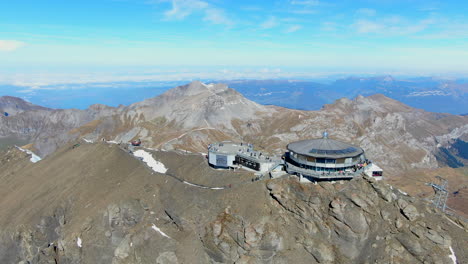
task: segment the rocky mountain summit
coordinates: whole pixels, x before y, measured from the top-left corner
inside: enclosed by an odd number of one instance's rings
[[[21,99],[12,97],[0,97],[0,103],[4,102],[3,104],[5,111],[9,111],[9,115],[0,115],[0,140],[5,137],[22,139],[34,144],[33,149],[41,156],[49,155],[62,145],[77,138],[78,134],[73,132],[73,130],[81,127],[91,122],[101,122],[97,120],[110,115],[114,115],[118,113],[116,108],[100,105],[93,105],[86,110],[70,109],[51,109],[31,104]]]
[[[382,95],[358,96],[354,100],[341,99],[332,104],[326,105],[319,111],[303,111],[256,104],[235,91],[222,84],[206,84],[199,82],[193,82],[187,85],[176,87],[159,96],[125,107],[112,108],[100,105],[83,110],[28,111],[12,117],[0,116],[0,136],[20,135],[28,138],[35,143],[34,147],[41,156],[47,156],[63,143],[82,137],[95,141],[105,139],[109,141],[126,142],[140,138],[147,147],[158,149],[180,149],[195,152],[204,152],[208,144],[222,140],[243,141],[253,143],[257,148],[279,155],[283,153],[286,145],[290,142],[303,139],[320,137],[324,131],[328,131],[331,137],[363,147],[369,158],[376,161],[388,172],[395,174],[414,168],[435,168],[448,165],[464,166],[468,161],[458,150],[453,148],[454,144],[462,145],[468,139],[468,117],[455,115],[428,112],[410,107]]]
[[[167,173],[157,173],[116,144],[98,143],[91,144],[82,141],[78,146],[74,141],[37,163],[31,163],[25,153],[13,148],[0,155],[0,212],[0,263],[415,263],[464,263],[468,261],[467,240],[468,225],[459,219],[446,216],[424,201],[410,196],[383,182],[376,182],[371,178],[359,178],[342,182],[299,183],[295,176],[252,182],[253,173],[212,170],[201,155],[146,150],[167,168]],[[201,186],[223,186],[215,189],[199,188]]]
[[[172,89],[161,95],[141,102],[130,105],[126,110],[127,115],[133,117],[142,115],[147,120],[152,120],[159,117],[163,117],[168,120],[175,122],[179,126],[186,128],[192,128],[202,126],[232,128],[231,120],[240,119],[250,119],[258,112],[266,112],[270,111],[264,106],[255,103],[245,98],[239,93],[223,84],[206,84],[196,81],[189,84]]]
[[[24,100],[16,97],[7,96],[3,96],[1,97],[0,98],[0,113],[5,116],[10,116],[27,111],[44,110],[52,110],[41,106],[35,105]]]

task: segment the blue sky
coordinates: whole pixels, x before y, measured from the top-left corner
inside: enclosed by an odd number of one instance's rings
[[[91,75],[96,72],[108,73],[107,78],[112,79],[116,72],[125,72],[129,75],[159,72],[170,69],[172,76],[179,70],[183,72],[196,69],[223,74],[253,71],[259,74],[284,75],[293,72],[305,75],[316,73],[371,73],[468,74],[468,1],[394,0],[345,0],[341,1],[313,0],[254,1],[200,0],[86,0],[74,1],[52,0],[0,0],[0,82],[14,76],[42,76],[46,73],[53,78],[53,73],[69,74],[73,79],[77,71]]]

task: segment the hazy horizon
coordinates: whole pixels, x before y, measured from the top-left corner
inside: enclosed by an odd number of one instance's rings
[[[407,0],[391,1],[334,1],[302,0],[262,1],[175,0],[111,0],[68,2],[50,0],[44,1],[21,0],[0,3],[0,83],[32,85],[60,83],[158,80],[223,79],[249,78],[253,79],[284,78],[315,78],[333,75],[370,75],[468,77],[468,20],[464,10],[468,9],[468,2]]]
[[[241,87],[243,92],[249,99],[263,103],[276,103],[283,106],[315,110],[321,103],[328,103],[340,96],[351,98],[357,94],[382,93],[395,99],[429,110],[465,113],[464,103],[468,73],[468,17],[463,10],[468,10],[468,2],[448,1],[398,0],[394,1],[380,0],[337,1],[323,0],[228,1],[224,0],[122,0],[44,1],[21,0],[0,3],[0,95],[12,95],[54,108],[85,108],[94,102],[112,105],[127,104],[157,95],[170,88],[195,80],[207,82],[229,82],[233,80],[302,80],[332,86],[335,94],[325,93],[319,85],[309,84],[302,87],[287,85],[280,87]],[[349,77],[366,78],[378,76],[390,76],[407,82],[390,86],[368,83],[363,87],[351,84],[333,86],[334,81]],[[307,101],[292,104],[274,96],[277,91],[291,94],[290,102],[301,101],[294,95],[309,93]],[[268,100],[255,94],[263,94],[261,88],[273,93]]]

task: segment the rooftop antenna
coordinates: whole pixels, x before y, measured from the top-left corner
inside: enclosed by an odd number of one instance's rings
[[[448,185],[448,180],[445,179],[439,176],[435,177],[440,181],[437,183],[426,183],[426,185],[430,186],[434,189],[435,193],[435,196],[430,200],[434,205],[435,207],[441,209],[444,213],[448,207],[446,204],[448,197],[448,193],[449,193],[447,189]]]

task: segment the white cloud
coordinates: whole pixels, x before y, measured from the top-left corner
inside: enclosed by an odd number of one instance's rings
[[[326,31],[336,31],[338,28],[338,24],[334,22],[323,22],[321,26],[321,30]]]
[[[262,11],[263,9],[261,7],[257,6],[245,6],[241,7],[242,10],[249,11]]]
[[[224,11],[221,9],[213,8],[209,8],[205,10],[205,16],[203,20],[206,21],[210,22],[214,24],[220,24],[227,25],[229,26],[234,24],[226,15]]]
[[[293,25],[289,27],[285,30],[285,33],[292,33],[297,31],[301,29],[303,27],[300,25]]]
[[[14,40],[0,40],[0,51],[7,52],[14,51],[24,46],[26,43],[20,41]]]
[[[193,13],[197,11],[203,10],[209,7],[209,5],[207,2],[196,0],[172,0],[172,8],[164,13],[166,19],[172,19],[179,20],[183,19]]]
[[[361,19],[356,20],[351,26],[355,29],[356,32],[366,34],[374,34],[397,35],[406,35],[418,33],[423,31],[431,25],[436,23],[436,21],[432,19],[426,19],[418,21],[408,21],[401,17],[397,16],[389,16],[391,17],[386,17],[379,20]]]
[[[380,33],[383,31],[384,25],[371,21],[364,19],[359,19],[361,20],[357,20],[353,25],[357,32],[360,33]]]
[[[299,15],[305,15],[314,14],[318,12],[315,10],[314,9],[318,6],[323,4],[320,1],[316,0],[293,0],[289,3],[293,6],[288,12]]]
[[[453,39],[468,38],[468,26],[466,23],[462,23],[454,21],[448,21],[444,23],[437,22],[437,26],[441,29],[439,31],[435,32],[431,32],[418,37],[418,38],[423,39],[429,40],[438,39],[445,39],[443,40]]]
[[[278,21],[277,21],[276,17],[272,16],[267,19],[267,20],[262,23],[261,23],[260,27],[264,29],[269,29],[277,26],[278,25]]]
[[[376,14],[376,10],[369,8],[361,8],[356,11],[357,16],[358,15],[367,16],[375,16]]]
[[[320,1],[316,0],[294,0],[290,2],[292,3],[290,4],[296,5],[313,6],[319,5],[320,3]]]
[[[171,0],[172,8],[163,13],[167,20],[182,20],[194,13],[199,12],[204,12],[203,20],[215,24],[221,24],[230,26],[234,24],[226,15],[223,9],[217,8],[211,5],[207,2],[198,0]],[[162,0],[166,2],[168,1]]]
[[[290,13],[302,15],[312,14],[316,14],[317,12],[316,10],[308,9],[298,9],[296,10],[291,10]]]

